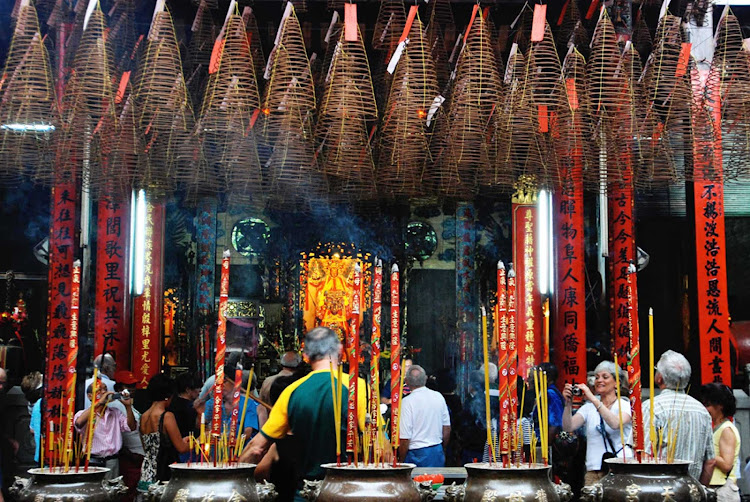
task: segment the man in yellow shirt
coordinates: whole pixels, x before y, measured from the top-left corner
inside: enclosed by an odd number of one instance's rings
[[[282,439],[291,432],[299,442],[298,456],[297,494],[294,500],[305,500],[298,496],[304,480],[322,479],[325,474],[322,464],[336,461],[336,433],[342,436],[342,445],[346,444],[346,412],[348,397],[348,375],[344,374],[339,385],[343,385],[341,409],[337,411],[341,416],[341,430],[336,431],[335,425],[330,373],[332,369],[336,375],[342,346],[336,333],[329,328],[317,327],[306,334],[304,351],[311,365],[312,372],[288,386],[282,393],[271,411],[268,419],[260,431],[247,446],[240,457],[241,462],[258,463],[276,439]],[[359,378],[358,401],[358,423],[360,431],[364,429],[367,399],[365,381]]]

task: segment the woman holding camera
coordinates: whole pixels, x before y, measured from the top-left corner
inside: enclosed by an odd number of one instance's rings
[[[565,432],[572,432],[584,426],[587,441],[585,485],[591,485],[603,477],[606,473],[603,460],[615,456],[622,457],[623,446],[620,434],[620,408],[626,443],[630,440],[632,432],[630,403],[626,393],[618,402],[615,371],[619,371],[621,384],[627,383],[627,376],[622,368],[616,368],[613,362],[603,361],[595,369],[595,383],[593,392],[586,384],[566,384],[563,393],[565,404],[562,423]],[[572,411],[573,395],[580,392],[587,401],[573,416]],[[626,455],[630,455],[629,449],[625,447]]]

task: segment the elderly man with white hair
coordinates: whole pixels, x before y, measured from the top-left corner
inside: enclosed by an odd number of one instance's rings
[[[712,439],[712,425],[711,418],[705,407],[697,400],[688,395],[685,390],[691,378],[691,367],[687,359],[681,354],[670,349],[663,353],[656,366],[654,383],[661,391],[654,399],[654,423],[657,430],[662,429],[663,444],[661,450],[667,452],[667,446],[674,447],[675,459],[690,461],[689,471],[692,476],[699,480],[705,463],[715,457]],[[649,434],[651,400],[645,400],[642,405],[644,429],[644,444],[646,451],[652,450]],[[670,440],[676,434],[675,445],[668,444]]]

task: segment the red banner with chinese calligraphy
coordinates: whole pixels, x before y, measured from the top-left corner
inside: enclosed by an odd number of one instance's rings
[[[163,235],[165,208],[163,204],[147,202],[146,228],[145,237],[144,282],[143,293],[133,300],[133,347],[131,369],[138,381],[137,388],[145,388],[151,377],[160,371],[161,343],[161,334],[162,324],[161,320],[163,296]]]
[[[114,197],[106,197],[98,203],[96,269],[95,325],[94,354],[101,354],[106,347],[107,352],[113,355],[120,369],[130,369],[130,346],[129,325],[127,259],[129,213],[127,203]]]
[[[513,226],[513,249],[514,267],[516,274],[516,314],[518,362],[517,373],[525,379],[530,368],[541,362],[542,343],[541,336],[541,294],[537,286],[536,267],[538,256],[535,242],[536,224],[536,204],[516,202],[515,197],[512,208]]]
[[[558,386],[562,389],[565,383],[580,383],[586,381],[586,329],[585,306],[585,260],[583,198],[582,174],[579,162],[570,177],[566,176],[561,186],[554,196],[555,262],[556,278],[555,337],[554,362],[558,369]]]
[[[215,364],[214,401],[213,405],[212,434],[215,438],[222,434],[222,407],[224,375],[224,368],[226,356],[226,332],[227,326],[226,313],[226,309],[228,305],[229,291],[230,255],[229,250],[225,250],[222,258],[220,282],[220,295],[219,299],[217,333]]]
[[[76,246],[74,240],[75,236],[76,208],[75,200],[76,192],[75,183],[59,183],[52,188],[50,237],[49,242],[49,299],[45,383],[43,424],[54,422],[56,431],[62,430],[60,420],[68,374],[68,364],[72,309],[73,265]]]
[[[611,310],[610,323],[614,351],[624,367],[630,356],[630,340],[639,336],[637,315],[631,315],[631,311],[638,312],[637,292],[637,281],[635,273],[631,273],[631,265],[636,263],[636,255],[634,217],[634,192],[631,178],[626,178],[608,188],[609,211],[611,271],[612,279],[610,306]],[[629,155],[625,155],[622,160],[627,164],[623,168],[623,174],[632,176],[632,166]]]
[[[729,349],[729,320],[726,263],[726,243],[723,181],[722,174],[721,115],[720,103],[717,98],[711,102],[711,110],[713,129],[711,138],[699,133],[694,135],[693,156],[695,182],[693,186],[694,198],[696,249],[698,316],[699,339],[701,355],[701,383],[720,382],[731,386],[731,373]]]

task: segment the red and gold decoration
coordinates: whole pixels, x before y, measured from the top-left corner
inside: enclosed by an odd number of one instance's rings
[[[533,176],[521,176],[516,185],[516,192],[513,197],[512,213],[513,225],[513,248],[514,266],[517,276],[516,297],[517,301],[516,324],[517,328],[518,374],[525,378],[530,368],[541,362],[541,296],[537,286],[536,267],[538,255],[535,239],[536,230],[536,201],[537,195],[536,180]]]
[[[372,354],[370,366],[370,397],[368,409],[371,417],[375,417],[379,416],[380,410],[380,373],[379,362],[381,351],[381,328],[382,306],[382,286],[383,276],[382,261],[378,258],[376,261],[373,283],[373,297],[372,301],[373,309],[373,316],[371,340]],[[377,427],[371,427],[371,442],[374,444],[377,438]]]
[[[511,432],[509,382],[510,377],[509,352],[509,334],[507,306],[508,299],[506,281],[506,270],[502,261],[497,262],[497,289],[496,320],[495,325],[497,333],[498,347],[498,385],[500,408],[500,419],[498,444],[503,465],[507,465],[510,451]]]
[[[94,315],[95,323],[94,354],[102,354],[105,348],[115,359],[120,369],[129,369],[131,349],[129,327],[128,262],[129,204],[113,196],[108,196],[99,201],[98,206],[96,267],[96,291]]]
[[[217,333],[215,364],[215,380],[213,392],[214,396],[211,433],[215,441],[219,438],[222,432],[222,405],[224,376],[224,368],[226,353],[226,320],[225,311],[228,303],[229,289],[230,255],[229,250],[225,250],[222,258]]]
[[[399,443],[400,410],[401,378],[401,363],[400,359],[401,353],[400,330],[400,277],[398,265],[394,263],[391,269],[390,287],[391,307],[391,322],[390,370],[391,380],[391,436],[392,446],[395,451],[398,447]]]
[[[138,381],[137,388],[145,388],[151,378],[160,371],[161,353],[161,346],[163,287],[163,244],[165,209],[164,204],[148,201],[146,213],[143,293],[133,300],[133,351],[131,369]]]
[[[66,402],[62,403],[65,408],[66,420],[61,438],[63,442],[64,467],[66,472],[69,468],[69,463],[73,456],[74,441],[73,424],[73,419],[75,412],[75,404],[77,372],[76,372],[79,343],[80,307],[81,275],[81,265],[80,260],[76,260],[73,265],[71,305],[71,312],[70,333],[68,345],[67,372],[65,386],[65,396]],[[43,457],[43,450],[40,450],[40,457]]]
[[[74,183],[60,183],[52,188],[51,221],[49,248],[49,300],[45,380],[45,409],[42,423],[54,422],[56,430],[60,430],[62,409],[65,403],[63,399],[67,375],[68,359],[70,353],[69,342],[71,327],[71,315],[73,282],[73,263],[76,250],[75,237],[76,207],[76,191]]]
[[[359,337],[361,292],[362,280],[361,267],[359,263],[354,263],[353,284],[351,303],[351,313],[349,319],[350,328],[347,337],[346,349],[349,361],[349,388],[347,408],[347,438],[346,451],[354,460],[355,466],[357,461],[358,443],[358,403],[357,398],[359,390],[358,382],[359,376],[360,336]]]

